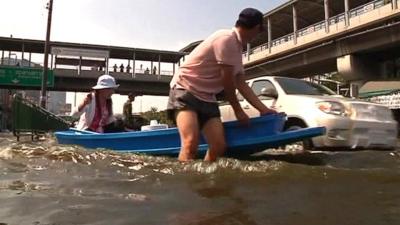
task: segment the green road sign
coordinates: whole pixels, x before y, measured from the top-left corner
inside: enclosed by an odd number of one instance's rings
[[[42,82],[43,69],[39,68],[34,68],[12,67],[0,67],[0,85],[21,86],[41,86]],[[54,87],[54,75],[52,70],[49,70],[47,77],[47,87]]]

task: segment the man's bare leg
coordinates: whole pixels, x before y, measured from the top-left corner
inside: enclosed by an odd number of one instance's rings
[[[179,131],[181,142],[181,149],[179,155],[178,160],[183,162],[193,160],[196,156],[197,151],[199,142],[199,127],[198,123],[197,114],[195,111],[187,110],[183,110],[178,112],[176,119],[177,126]]]
[[[209,146],[209,148],[206,155],[204,159],[206,161],[214,161],[219,157],[223,155],[226,149],[226,144],[223,125],[220,118],[213,118],[208,121],[207,121],[202,130],[207,142]]]

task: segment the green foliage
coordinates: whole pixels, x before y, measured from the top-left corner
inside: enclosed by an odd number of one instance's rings
[[[331,74],[329,79],[337,81],[343,83],[343,84],[347,82],[346,81],[340,74],[336,72],[337,73],[333,73]]]
[[[320,78],[318,75],[318,78],[325,79],[333,81],[341,82],[340,83],[341,88],[346,82],[340,74],[336,72],[332,72],[334,73],[325,74],[320,76]],[[337,88],[337,84],[335,83],[322,80],[321,83],[322,84],[332,90],[336,92],[338,87]]]
[[[167,117],[167,112],[166,110],[162,111],[157,111],[159,110],[155,107],[151,107],[150,110],[142,113],[140,115],[148,121],[155,120],[159,121],[157,122],[163,124],[168,124],[169,128],[170,127],[174,125],[173,121],[169,120]]]

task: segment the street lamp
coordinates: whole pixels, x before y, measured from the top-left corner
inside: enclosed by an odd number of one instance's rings
[[[48,58],[49,48],[50,36],[51,26],[52,14],[53,4],[53,0],[49,0],[49,3],[47,4],[48,14],[47,28],[45,44],[44,53],[44,64],[42,80],[41,91],[40,103],[41,107],[45,108],[46,106],[46,97],[47,99],[46,90],[47,83],[48,63]]]

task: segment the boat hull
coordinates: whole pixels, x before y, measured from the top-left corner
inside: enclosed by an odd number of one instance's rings
[[[180,148],[180,138],[177,128],[168,128],[168,129],[145,131],[100,134],[91,132],[73,130],[58,132],[55,133],[57,139],[60,144],[68,144],[79,145],[91,149],[101,148],[124,152],[144,153],[154,155],[178,155]],[[268,148],[275,147],[315,136],[322,135],[325,131],[323,127],[309,128],[287,132],[281,132],[286,119],[285,114],[274,114],[250,119],[250,126],[242,126],[236,121],[228,122],[224,123],[226,141],[228,146],[227,155],[238,154],[250,154],[264,150]],[[199,154],[204,154],[207,150],[208,146],[202,136],[199,146]]]

